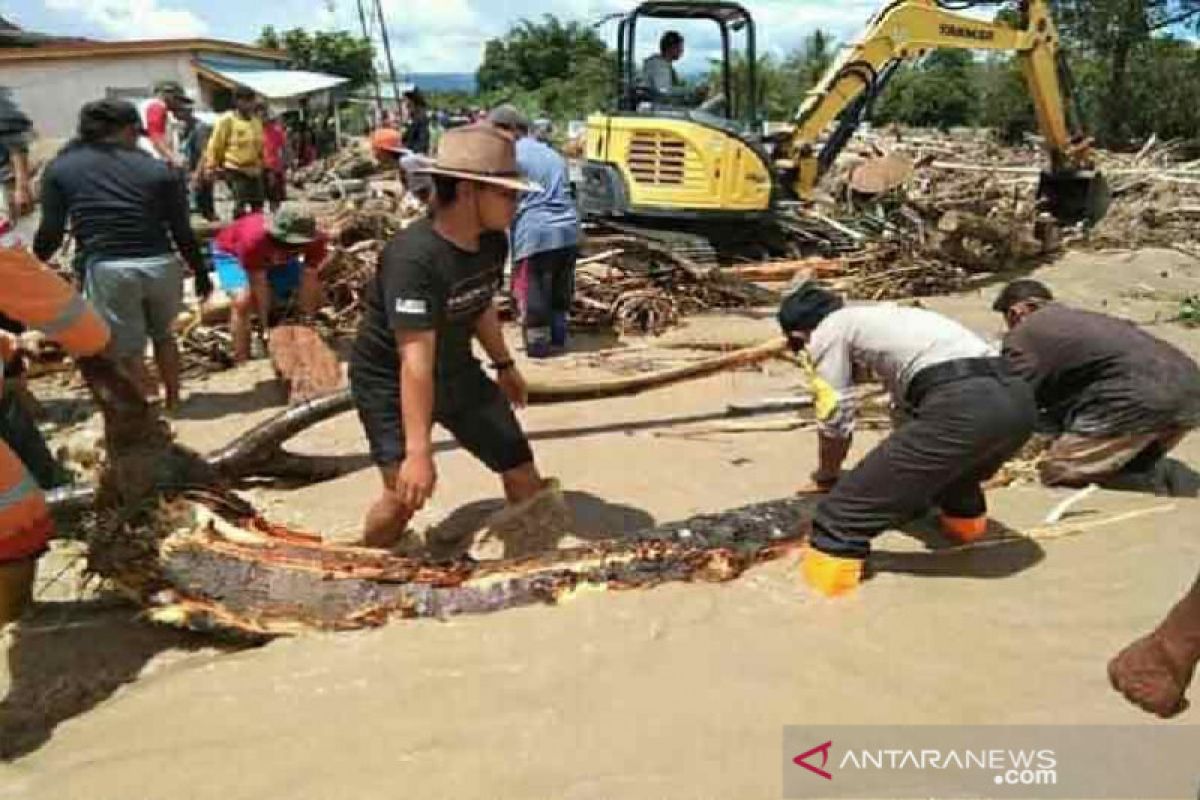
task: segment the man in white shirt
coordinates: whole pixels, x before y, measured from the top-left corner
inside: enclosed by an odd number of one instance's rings
[[[943,533],[959,542],[975,541],[987,531],[986,501],[980,486],[1023,446],[1033,431],[1036,415],[1032,391],[1024,380],[1010,375],[993,348],[957,322],[928,310],[884,304],[844,308],[840,297],[809,282],[786,296],[779,313],[779,323],[797,351],[806,349],[811,362],[819,428],[819,467],[813,474],[811,491],[828,492],[816,509],[809,551],[804,554],[803,574],[813,589],[830,596],[849,592],[859,583],[874,536],[938,507]],[[844,476],[841,468],[850,448],[856,410],[853,384],[867,371],[881,379],[904,418],[891,435]]]

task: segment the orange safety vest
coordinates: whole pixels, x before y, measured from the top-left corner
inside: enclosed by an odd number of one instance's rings
[[[94,355],[105,349],[110,335],[107,325],[71,286],[27,251],[15,248],[0,247],[0,312],[40,331],[76,357]],[[54,527],[43,494],[31,474],[7,446],[0,442],[0,562],[21,559],[41,553]]]

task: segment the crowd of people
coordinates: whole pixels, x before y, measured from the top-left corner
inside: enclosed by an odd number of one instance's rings
[[[819,495],[800,572],[819,594],[838,597],[858,587],[876,535],[934,510],[947,537],[962,544],[978,541],[989,529],[984,483],[1038,431],[1053,438],[1040,470],[1043,483],[1149,489],[1160,480],[1165,456],[1200,423],[1200,368],[1181,351],[1123,320],[1058,304],[1048,286],[1025,279],[1007,285],[994,303],[1010,330],[999,349],[955,321],[931,311],[885,304],[847,305],[839,295],[816,283],[799,284],[782,302],[777,321],[809,374],[819,425],[817,467],[803,491]],[[385,245],[369,290],[349,361],[350,391],[383,487],[365,516],[363,543],[390,548],[437,489],[431,430],[436,422],[497,476],[511,509],[561,505],[561,496],[542,475],[515,411],[527,402],[527,384],[503,334],[494,296],[503,289],[508,264],[526,353],[535,359],[568,347],[569,314],[580,231],[565,160],[531,133],[530,121],[514,106],[499,106],[480,122],[447,130],[431,158],[427,111],[413,98],[410,127],[375,131],[371,145],[429,210]],[[189,271],[199,300],[215,290],[210,271],[233,300],[232,334],[238,360],[254,355],[253,314],[265,340],[276,304],[294,302],[302,316],[321,305],[320,273],[330,248],[311,213],[283,203],[271,176],[280,171],[280,139],[253,92],[237,91],[234,108],[205,132],[178,87],[165,84],[141,110],[121,100],[97,100],[81,108],[77,136],[49,163],[41,182],[42,219],[30,250],[10,237],[0,240],[0,309],[16,323],[32,324],[80,359],[109,357],[148,394],[154,393],[144,361],[149,343],[169,410],[181,403],[179,356],[172,331]],[[0,448],[0,624],[18,614],[52,526],[42,495],[45,454],[30,446],[29,419],[10,419],[6,405]],[[1114,685],[1140,705],[1163,716],[1178,713],[1200,653],[1200,580],[1159,629],[1124,652],[1109,667]],[[0,237],[31,204],[26,157],[29,121],[0,96],[0,143],[9,172]],[[850,470],[844,468],[854,432],[857,382],[882,380],[896,411],[895,431]],[[231,192],[233,221],[215,235],[209,265],[190,223],[186,183],[223,180]],[[87,301],[43,264],[58,250],[69,227],[76,240],[75,272]],[[19,361],[20,339],[9,333],[0,338],[5,362]],[[165,137],[167,121],[183,125],[182,147]]]

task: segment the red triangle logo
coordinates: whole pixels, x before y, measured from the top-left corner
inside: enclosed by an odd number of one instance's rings
[[[827,742],[804,753],[798,756],[793,759],[794,763],[827,780],[832,780],[832,775],[824,769],[828,763],[829,757],[829,752],[832,745],[832,740]],[[822,761],[819,768],[811,764],[806,760],[818,753],[822,754]]]

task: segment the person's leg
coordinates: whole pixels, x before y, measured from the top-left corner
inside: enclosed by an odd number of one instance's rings
[[[552,254],[540,253],[530,257],[527,262],[528,283],[527,298],[524,320],[524,335],[527,354],[532,358],[541,358],[550,355],[551,321],[552,309],[551,294],[553,279],[553,261]]]
[[[1109,663],[1108,672],[1112,686],[1130,701],[1146,711],[1165,718],[1175,716],[1189,708],[1184,696],[1194,676],[1200,657],[1200,575],[1190,591],[1169,613],[1156,630],[1124,649]]]
[[[379,496],[369,509],[364,521],[363,544],[368,547],[387,549],[402,538],[413,515],[412,511],[400,499],[395,490],[399,463],[379,466],[383,487]]]
[[[511,292],[516,306],[518,319],[523,331],[527,312],[529,285],[530,260],[527,258],[513,263],[511,282]]]
[[[242,363],[249,360],[251,352],[251,341],[252,317],[254,302],[250,289],[247,287],[236,291],[231,296],[231,307],[230,326],[233,343],[235,363]]]
[[[270,322],[270,315],[273,293],[267,272],[263,270],[256,270],[249,273],[250,291],[261,328],[261,336],[264,343],[269,338]]]
[[[182,303],[183,285],[183,273],[182,264],[175,256],[164,257],[159,263],[148,263],[143,268],[143,293],[147,332],[152,343],[155,362],[164,388],[166,410],[175,410],[181,401],[181,359],[173,328]]]
[[[861,562],[869,553],[871,540],[878,534],[925,511],[954,484],[980,480],[977,470],[1002,452],[1015,453],[1032,429],[1036,412],[1027,389],[1014,383],[1004,385],[988,377],[961,381],[931,390],[910,421],[895,431],[834,486],[833,490],[820,502],[814,515],[811,558],[806,558],[806,574],[814,588],[832,595],[852,588],[861,573]],[[970,494],[953,498],[966,512]]]
[[[7,444],[34,477],[44,491],[70,481],[64,477],[64,470],[56,461],[34,419],[10,387],[5,387],[4,394],[0,398],[0,440]]]
[[[569,315],[573,301],[577,255],[577,248],[571,247],[559,251],[553,274],[551,294],[552,311],[550,326],[551,345],[560,348],[566,347],[569,333]]]
[[[1065,432],[1053,442],[1038,466],[1039,475],[1043,484],[1050,486],[1085,486],[1092,483],[1102,483],[1114,477],[1159,437],[1157,433],[1135,434],[1107,437],[1091,437]]]
[[[213,222],[218,219],[215,208],[214,186],[211,180],[202,180],[197,183],[195,191],[197,209],[204,219],[208,221]]]
[[[98,261],[89,265],[86,277],[86,294],[96,310],[108,325],[111,332],[109,352],[148,399],[156,392],[144,364],[147,335],[145,312],[143,308],[143,285],[140,272],[128,261]]]

